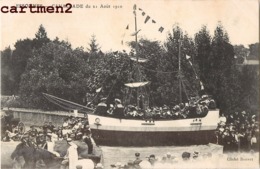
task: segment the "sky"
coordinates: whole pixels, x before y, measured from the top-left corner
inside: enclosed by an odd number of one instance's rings
[[[134,40],[134,36],[130,34],[134,32],[134,20],[133,7],[136,3],[137,30],[141,29],[138,35],[138,39],[142,37],[152,40],[157,40],[164,42],[174,25],[177,24],[191,37],[201,29],[202,25],[206,25],[212,37],[219,20],[221,22],[228,34],[232,45],[242,44],[246,46],[253,43],[259,42],[259,0],[144,0],[140,1],[130,0],[66,0],[0,0],[1,6],[11,6],[19,4],[40,4],[48,6],[70,3],[74,5],[83,5],[83,8],[72,8],[72,13],[49,13],[33,14],[28,10],[24,13],[1,13],[1,17],[0,28],[1,28],[0,45],[2,50],[9,46],[13,48],[16,41],[20,39],[30,38],[34,38],[40,24],[44,26],[50,39],[57,37],[62,40],[69,41],[74,48],[83,46],[86,51],[92,35],[95,35],[98,43],[102,51],[112,51],[128,49],[126,43],[121,43],[123,39],[124,42]],[[144,22],[147,16],[151,17],[146,24]],[[157,30],[162,26],[164,29],[162,33]],[[100,8],[106,5],[110,8]],[[114,6],[121,6],[115,10]],[[125,29],[129,24],[129,30]],[[92,7],[97,5],[97,9]],[[142,12],[146,12],[143,17]],[[153,19],[157,23],[152,23]],[[92,8],[86,8],[87,5]]]

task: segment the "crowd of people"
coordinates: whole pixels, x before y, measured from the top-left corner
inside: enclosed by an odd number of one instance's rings
[[[238,113],[240,112],[231,113],[227,115],[222,114],[220,118],[220,122],[219,122],[216,134],[218,140],[218,144],[223,145],[224,147],[224,153],[227,152],[236,152],[240,151],[241,152],[258,151],[259,141],[259,123],[257,119],[256,115],[251,115],[247,112],[245,111],[241,111],[243,112]]]
[[[117,162],[114,164],[110,165],[112,169],[136,169],[165,168],[174,168],[182,166],[181,168],[185,166],[186,164],[189,165],[192,163],[203,162],[205,166],[205,160],[211,160],[213,157],[211,152],[207,152],[201,153],[196,151],[192,152],[188,152],[186,151],[181,154],[172,154],[168,152],[161,157],[158,157],[154,154],[152,154],[147,157],[145,157],[141,158],[141,154],[139,152],[135,153],[135,156],[126,163]]]
[[[29,147],[37,149],[44,149],[54,154],[58,157],[64,158],[61,164],[61,168],[66,168],[66,166],[70,165],[69,161],[71,160],[70,155],[74,146],[77,152],[77,145],[72,141],[77,141],[84,142],[88,147],[87,151],[90,156],[94,156],[94,149],[95,143],[91,136],[91,132],[87,118],[82,118],[70,116],[71,117],[65,118],[62,126],[56,126],[51,122],[44,122],[44,124],[39,126],[31,125],[29,130],[26,131],[24,125],[19,125],[23,123],[21,121],[17,126],[11,125],[12,127],[6,130],[5,134],[2,138],[2,141],[6,142],[19,141]],[[66,154],[61,154],[54,150],[55,141],[59,140],[65,140],[69,147]],[[100,163],[95,167],[100,168],[101,164]],[[83,166],[77,165],[77,169]],[[78,153],[77,155],[72,155],[78,157]]]
[[[203,117],[207,114],[209,109],[215,109],[216,107],[215,102],[211,97],[207,95],[203,95],[202,97],[191,97],[188,103],[181,103],[172,107],[165,105],[161,107],[154,106],[152,107],[147,107],[143,106],[142,102],[138,105],[140,106],[133,105],[129,105],[125,107],[122,105],[121,100],[117,99],[116,98],[114,104],[111,104],[107,105],[106,100],[105,98],[101,99],[101,101],[97,106],[95,112],[96,114],[106,116],[114,117],[119,118],[142,119],[151,119],[155,120],[162,119],[181,119],[186,118]]]

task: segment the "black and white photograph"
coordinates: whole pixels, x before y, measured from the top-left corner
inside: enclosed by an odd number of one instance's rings
[[[259,150],[259,37],[259,0],[103,0],[1,0],[0,44],[1,50],[1,168],[6,169],[212,169],[255,169],[260,167]]]

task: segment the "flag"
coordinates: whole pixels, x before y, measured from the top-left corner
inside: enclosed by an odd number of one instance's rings
[[[139,30],[131,34],[131,36],[136,36],[141,30],[140,28]]]
[[[164,29],[163,27],[160,27],[158,31],[162,33]]]
[[[147,16],[144,23],[147,23],[149,21],[150,17],[151,16]]]
[[[134,10],[136,10],[136,4],[134,4],[133,9]]]
[[[126,28],[127,29],[129,29],[129,23]]]
[[[96,93],[99,93],[100,92],[102,88],[98,88],[97,90],[96,88]]]
[[[146,15],[145,14],[145,12],[142,12],[142,16]]]
[[[141,8],[137,8],[141,11],[143,10]]]
[[[201,90],[204,90],[204,86],[202,82],[200,80]]]
[[[189,62],[192,67],[192,62],[190,60]]]
[[[189,60],[191,57],[188,55],[186,55],[186,59]]]
[[[152,23],[156,23],[156,21],[154,20],[152,20]]]

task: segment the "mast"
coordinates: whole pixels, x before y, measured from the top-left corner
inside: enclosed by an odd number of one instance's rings
[[[138,60],[139,58],[137,52],[138,45],[137,40],[138,40],[137,37],[137,33],[135,35],[135,44],[136,42],[135,47],[136,53],[136,57],[137,63],[136,61],[137,67],[137,80],[140,81],[141,81],[139,73],[139,67]],[[134,13],[135,23],[135,32],[137,32],[137,21],[136,11],[134,8],[134,12],[132,13]],[[139,95],[139,88],[137,88],[137,97],[136,95],[137,99],[136,97],[137,101],[137,107],[139,108],[140,107],[138,99]]]
[[[181,39],[179,39],[179,46],[178,59],[178,63],[179,67],[178,65],[179,73],[179,96],[180,96],[179,100],[180,98],[179,102],[182,103],[182,81],[181,77],[182,79],[181,75],[182,77],[181,70],[181,42],[182,44]]]

